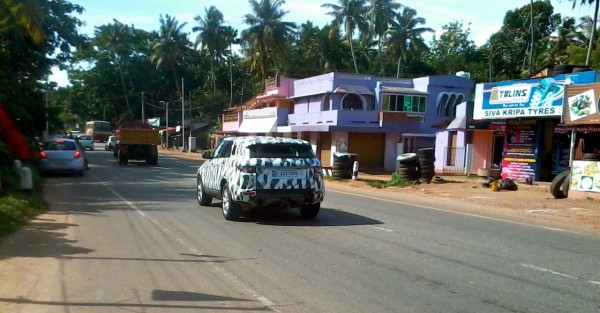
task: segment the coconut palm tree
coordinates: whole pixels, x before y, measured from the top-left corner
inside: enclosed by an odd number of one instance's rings
[[[153,45],[153,51],[150,57],[150,61],[156,63],[157,68],[164,66],[170,68],[174,77],[176,88],[179,95],[181,95],[181,91],[178,80],[175,66],[181,64],[184,55],[189,41],[186,34],[181,30],[187,23],[180,24],[175,18],[168,15],[160,16],[160,22],[159,37]]]
[[[343,28],[349,45],[350,46],[355,72],[359,73],[353,45],[353,33],[357,27],[360,33],[364,33],[368,32],[368,25],[366,17],[367,12],[367,8],[365,4],[365,0],[338,0],[338,4],[326,3],[321,6],[332,10],[326,13],[334,18],[332,24],[335,27],[343,24]]]
[[[213,91],[216,92],[216,81],[214,69],[214,61],[220,61],[228,45],[226,29],[222,24],[224,23],[224,18],[222,12],[218,10],[215,6],[211,6],[207,9],[205,8],[205,17],[198,16],[194,18],[198,25],[192,28],[193,32],[198,32],[196,39],[195,45],[197,48],[200,44],[200,53],[206,53],[209,59],[211,73],[213,84]]]
[[[250,26],[241,32],[241,37],[247,47],[251,57],[260,67],[263,82],[265,81],[270,57],[276,68],[276,57],[284,55],[288,41],[292,36],[296,28],[296,23],[282,21],[283,17],[289,12],[280,8],[285,4],[285,0],[249,0],[252,13],[244,15],[243,22]]]
[[[110,53],[110,57],[117,67],[120,75],[120,80],[126,104],[128,111],[131,111],[131,109],[128,98],[127,88],[125,83],[123,67],[124,59],[124,54],[126,54],[126,47],[129,41],[128,36],[130,31],[128,26],[113,18],[114,23],[98,27],[96,33],[97,44],[105,46]]]
[[[417,16],[416,10],[405,6],[396,16],[396,20],[390,31],[389,44],[398,60],[397,73],[398,78],[403,72],[401,64],[407,61],[412,54],[423,52],[429,50],[422,36],[425,33],[435,31],[430,27],[418,27],[426,23],[425,19]]]
[[[579,41],[576,21],[573,17],[568,17],[563,19],[561,24],[557,28],[556,35],[551,35],[547,39],[550,43],[549,49],[547,49],[545,63],[554,63],[563,64],[569,57],[568,49],[570,46],[579,44]]]
[[[381,67],[380,74],[384,75],[384,65],[382,61],[382,45],[386,34],[391,25],[394,23],[394,18],[396,14],[396,10],[400,9],[402,5],[392,0],[370,0],[370,5],[367,14],[368,19],[371,25],[371,29],[377,37],[378,59]]]
[[[42,26],[42,22],[44,18],[44,13],[42,7],[38,1],[30,0],[0,0],[0,35],[4,32],[8,31],[15,26],[19,26],[25,30],[34,44],[39,44],[43,41],[44,33]]]
[[[582,5],[589,4],[595,4],[595,12],[593,16],[593,25],[591,31],[590,38],[589,36],[588,48],[585,65],[588,66],[590,61],[594,43],[597,24],[598,15],[600,7],[600,0],[580,0],[580,6]],[[569,0],[573,2],[573,9],[575,8],[577,3],[579,0]]]

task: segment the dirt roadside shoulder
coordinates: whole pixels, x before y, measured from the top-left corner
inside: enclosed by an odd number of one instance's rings
[[[371,180],[387,180],[389,175],[371,175],[359,173],[359,179],[354,181],[350,180],[339,181],[327,180],[326,185],[328,190],[345,193],[358,194],[362,196],[388,200],[426,208],[433,208],[478,216],[509,220],[521,223],[529,223],[537,225],[564,229],[580,233],[600,234],[600,202],[586,199],[554,199],[548,190],[548,186],[543,184],[531,186],[525,185],[519,185],[519,190],[494,192],[490,189],[482,187],[483,179],[467,179],[459,177],[446,178],[446,183],[440,184],[424,184],[402,188],[390,187],[384,189],[372,187],[367,183]],[[186,153],[176,150],[159,150],[161,154],[192,160],[203,161],[199,153]]]

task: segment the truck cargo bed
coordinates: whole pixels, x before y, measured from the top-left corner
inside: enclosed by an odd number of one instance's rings
[[[140,145],[156,145],[160,143],[160,136],[158,130],[152,129],[133,129],[121,128],[116,131],[116,143],[119,145],[137,144]]]

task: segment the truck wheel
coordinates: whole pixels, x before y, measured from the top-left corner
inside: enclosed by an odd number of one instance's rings
[[[320,203],[316,203],[314,204],[306,205],[301,208],[300,211],[301,215],[305,218],[315,218],[318,214],[320,210]]]
[[[233,201],[233,198],[230,190],[229,189],[228,184],[224,184],[222,191],[222,211],[223,215],[226,220],[237,220],[241,213],[241,209],[239,204]]]
[[[198,203],[202,206],[208,206],[212,204],[212,197],[208,196],[205,191],[203,185],[202,181],[199,176],[197,179],[197,197]]]

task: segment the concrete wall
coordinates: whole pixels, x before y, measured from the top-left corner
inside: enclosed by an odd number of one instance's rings
[[[389,133],[385,135],[385,141],[384,164],[384,169],[389,172],[393,172],[396,167],[396,161],[397,155],[396,153],[397,145],[400,141],[401,135]]]
[[[436,159],[434,164],[436,173],[443,173],[444,168],[448,159],[447,150],[450,144],[450,131],[444,130],[436,133],[435,144],[435,157]],[[455,151],[455,159],[464,162],[466,150],[466,132],[462,130],[456,130],[457,134],[457,138],[455,147],[460,149]],[[455,168],[460,165],[457,165],[453,167]],[[460,166],[462,166],[461,162]]]

